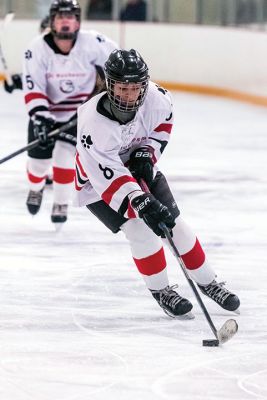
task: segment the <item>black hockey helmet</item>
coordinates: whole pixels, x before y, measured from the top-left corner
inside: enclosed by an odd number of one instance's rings
[[[40,24],[40,28],[39,28],[41,33],[45,31],[46,29],[50,27],[50,19],[49,15],[47,15],[41,20]]]
[[[139,53],[135,49],[128,50],[113,50],[105,64],[104,69],[108,96],[112,104],[119,110],[128,112],[137,110],[144,102],[148,87],[149,77],[147,65]],[[114,85],[117,83],[134,83],[141,84],[140,94],[137,100],[134,104],[126,104],[121,102],[119,98],[114,96]]]
[[[53,23],[56,14],[65,13],[73,14],[80,23],[81,19],[81,8],[77,0],[53,0],[52,4],[51,4],[49,13],[51,30],[54,36],[58,37],[60,39],[73,39],[77,36],[78,30],[74,33],[70,33],[66,32],[62,33],[58,33],[54,30]]]

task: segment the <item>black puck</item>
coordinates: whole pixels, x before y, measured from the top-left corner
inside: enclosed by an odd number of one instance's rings
[[[202,341],[202,345],[206,347],[218,347],[219,345],[219,340],[215,339],[210,339],[212,340],[204,340]]]

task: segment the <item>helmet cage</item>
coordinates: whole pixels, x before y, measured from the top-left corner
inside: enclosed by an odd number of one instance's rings
[[[107,93],[110,101],[114,106],[117,110],[124,112],[129,112],[138,110],[140,106],[144,103],[148,88],[148,79],[141,81],[134,82],[125,80],[118,80],[111,78],[113,77],[106,76],[106,81]],[[134,102],[130,101],[124,101],[123,96],[117,95],[119,94],[115,95],[115,85],[118,84],[125,86],[132,84],[138,85],[139,86],[135,89],[140,91],[137,99]]]
[[[144,102],[147,92],[149,79],[148,68],[141,56],[136,50],[132,49],[128,51],[126,50],[119,50],[117,49],[112,52],[105,64],[104,69],[108,98],[109,96],[110,101],[118,110],[126,112],[136,111]],[[127,101],[127,95],[125,91],[120,95],[119,88],[115,85],[122,85],[122,89],[127,87],[127,85],[132,85],[129,89],[129,101]],[[135,89],[135,86],[139,93],[137,98],[132,94]]]

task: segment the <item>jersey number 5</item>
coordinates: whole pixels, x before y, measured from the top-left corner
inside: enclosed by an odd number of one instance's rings
[[[26,81],[28,89],[31,90],[34,88],[34,82],[32,80],[30,75],[26,75]]]

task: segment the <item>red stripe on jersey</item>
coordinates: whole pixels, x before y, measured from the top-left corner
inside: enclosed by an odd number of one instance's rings
[[[74,180],[75,184],[75,188],[77,191],[81,191],[83,187],[84,186],[79,187],[81,186],[78,186],[77,177],[75,173]]]
[[[79,157],[79,153],[77,151],[76,153],[75,160],[84,178],[88,178],[88,177],[82,165]]]
[[[164,124],[160,124],[157,128],[154,129],[155,132],[163,132],[163,131],[170,134],[172,129],[173,124],[172,126],[172,124],[162,123]]]
[[[78,106],[77,104],[77,107],[73,108],[75,107],[71,108],[61,108],[57,107],[59,108],[55,107],[57,108],[50,107],[49,110],[53,112],[60,112],[73,111],[77,111]]]
[[[38,177],[32,174],[28,171],[27,172],[28,178],[31,183],[40,183],[46,179],[46,175],[42,176],[43,177]]]
[[[65,184],[72,183],[74,179],[75,174],[75,170],[73,169],[67,169],[63,168],[53,167],[53,179],[55,183]]]
[[[26,104],[33,100],[38,99],[44,99],[48,101],[49,101],[49,98],[45,95],[42,93],[37,92],[33,92],[31,93],[30,93],[26,95],[25,96],[25,102]]]
[[[107,204],[111,204],[110,203],[114,194],[126,183],[131,182],[135,182],[136,184],[136,180],[132,177],[125,175],[122,176],[114,180],[108,188],[103,193],[101,197]]]
[[[185,264],[187,269],[192,270],[193,270],[197,269],[201,267],[205,261],[205,254],[197,238],[194,247],[187,253],[181,256],[181,257]]]
[[[166,261],[164,252],[163,247],[159,250],[159,251],[150,256],[140,259],[138,259],[134,258],[134,261],[140,273],[144,275],[150,276],[156,274],[160,272],[166,268]]]

